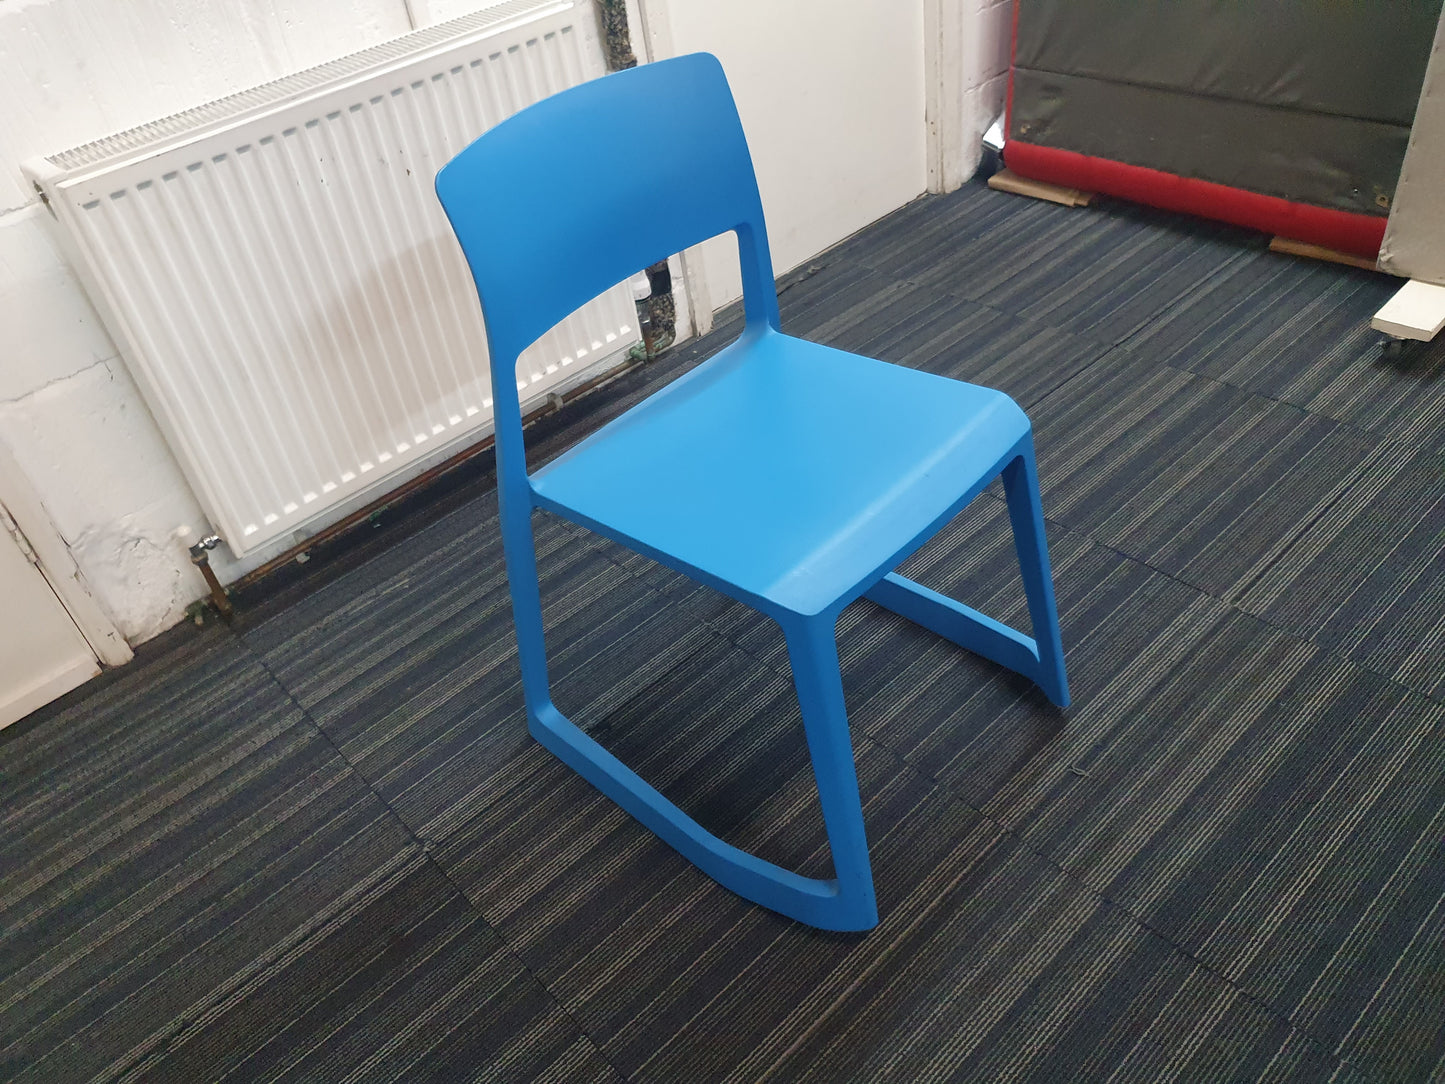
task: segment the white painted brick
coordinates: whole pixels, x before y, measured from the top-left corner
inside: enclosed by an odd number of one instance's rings
[[[418,14],[419,25],[429,25],[461,17],[497,5],[506,0],[410,0],[413,12]],[[640,48],[640,42],[634,38],[634,50]],[[632,27],[633,35],[638,34],[635,23]]]
[[[23,344],[0,359],[0,435],[34,485],[106,610],[129,640],[143,640],[175,622],[205,588],[174,531],[205,528],[202,513],[143,402],[45,232],[39,210],[29,209],[0,218],[0,314],[4,328],[23,327]],[[779,271],[792,266],[915,196],[924,186],[923,88],[919,76],[922,9],[885,0],[857,0],[842,18],[830,0],[735,0],[656,0],[669,4],[678,52],[709,47],[724,55],[753,141]],[[278,0],[233,4],[191,0],[0,0],[0,211],[34,203],[18,164],[365,47],[409,29],[406,0]],[[985,4],[976,25],[989,28],[966,50],[975,104],[1000,47],[983,39],[1009,22]],[[486,0],[412,0],[413,9],[435,22],[487,6]],[[715,302],[727,299],[737,274],[731,253],[713,275]],[[218,554],[215,561],[222,576],[238,570]]]
[[[965,31],[967,36],[964,46],[964,80],[966,89],[981,86],[991,78],[1007,71],[1010,65],[1012,45],[1013,6],[1010,2],[982,7],[973,14]]]
[[[116,355],[116,350],[84,292],[57,247],[49,214],[37,206],[0,216],[0,324],[5,336],[4,360],[0,364],[0,400],[13,400]]]
[[[985,127],[1003,112],[1006,100],[1008,83],[1008,74],[1004,73],[991,78],[979,89],[981,110],[983,114]]]
[[[982,68],[985,52],[982,42],[982,28],[986,22],[981,11],[975,10],[966,13],[961,22],[961,40],[958,45],[961,65],[961,80],[962,88],[965,93],[982,83]]]
[[[987,122],[983,121],[979,103],[980,89],[975,87],[964,91],[962,112],[964,161],[963,174],[970,177],[977,169],[982,156],[981,138]]]
[[[34,195],[19,173],[19,162],[29,157],[52,153],[350,53],[410,29],[403,0],[268,0],[264,3],[219,3],[209,0],[0,0],[0,179],[0,211],[32,202]]]
[[[981,14],[980,32],[982,51],[981,71],[985,80],[1006,72],[1010,67],[1012,47],[1013,5],[1008,3],[996,4]]]

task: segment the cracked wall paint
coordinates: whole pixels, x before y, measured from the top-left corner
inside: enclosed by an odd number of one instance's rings
[[[175,523],[199,521],[198,507],[95,312],[55,244],[49,216],[38,207],[0,218],[0,323],[8,339],[0,367],[0,435],[36,491],[86,579],[97,602],[127,639],[135,643],[158,633],[182,617],[187,603],[205,590],[183,547],[169,537]]]
[[[125,368],[117,361],[99,362],[18,399],[0,403],[0,435],[35,490],[93,590],[97,600],[131,643],[148,638],[182,618],[186,604],[206,591],[174,529],[203,521],[201,510]]]
[[[138,522],[142,517],[130,516],[86,533],[68,542],[94,594],[101,599],[124,600],[119,614],[105,606],[107,612],[129,643],[143,642],[181,620],[190,601],[205,593],[204,584],[189,561],[176,562],[177,539]]]

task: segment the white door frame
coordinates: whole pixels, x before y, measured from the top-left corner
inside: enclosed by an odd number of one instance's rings
[[[977,35],[980,22],[977,3],[966,3],[969,15],[965,14],[965,0],[924,0],[924,67],[927,180],[929,193],[953,192],[969,179],[977,165],[977,157],[971,158],[965,145],[966,95],[971,73],[966,70],[964,45],[968,29]]]
[[[54,526],[41,501],[22,474],[8,448],[0,441],[0,504],[17,526],[34,554],[40,571],[98,659],[107,665],[116,666],[129,662],[133,655],[130,647],[94,598],[67,545]]]

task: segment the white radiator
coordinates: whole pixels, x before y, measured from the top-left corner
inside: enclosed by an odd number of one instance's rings
[[[418,459],[480,437],[490,426],[492,402],[483,327],[470,276],[432,190],[435,172],[478,134],[527,104],[604,72],[591,0],[515,0],[222,100],[26,165],[65,231],[78,269],[215,527],[238,556],[276,539],[362,492],[380,488]],[[622,285],[589,304],[526,353],[517,374],[525,403],[612,356],[638,338],[631,294]]]

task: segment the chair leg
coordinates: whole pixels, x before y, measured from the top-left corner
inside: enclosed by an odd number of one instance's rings
[[[865,593],[866,598],[967,650],[1023,675],[1036,682],[1040,682],[1040,666],[1037,648],[1034,640],[976,610],[896,573],[889,573]]]
[[[877,923],[876,901],[836,645],[835,616],[805,619],[784,630],[838,886],[838,929],[868,929]]]
[[[524,691],[529,717],[535,717],[542,708],[551,704],[547,671],[543,620],[530,503],[523,497],[510,499],[504,491],[501,498],[501,531]]]
[[[1004,468],[1002,477],[1036,644],[1039,663],[1038,683],[1051,701],[1062,708],[1069,705],[1069,695],[1042,509],[1032,439],[1027,435],[1021,443],[1020,454]]]
[[[809,879],[756,857],[714,836],[569,720],[552,703],[548,688],[539,583],[529,515],[508,517],[503,513],[503,534],[530,733],[542,745],[718,883],[745,898],[801,922],[830,931],[861,931],[877,924],[877,914],[832,626],[824,619],[803,620],[787,634],[797,690],[837,876],[831,879]]]
[[[896,573],[889,573],[866,591],[864,597],[954,643],[1033,680],[1056,706],[1068,707],[1069,696],[1031,441],[1027,437],[1002,473],[1017,551],[1035,636],[1031,638],[971,608]]]

